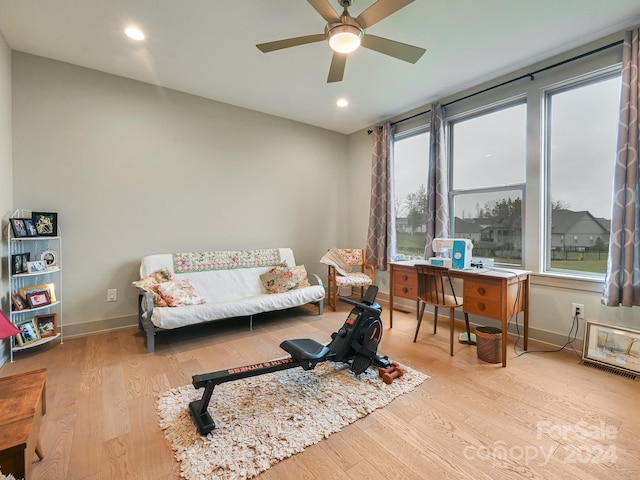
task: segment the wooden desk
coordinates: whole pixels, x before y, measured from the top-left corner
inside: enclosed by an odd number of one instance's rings
[[[0,463],[3,475],[13,474],[14,478],[28,480],[30,467],[33,460],[34,452],[42,460],[43,454],[39,439],[39,433],[42,416],[46,413],[46,389],[45,385],[46,369],[42,369],[11,376],[0,379]]]
[[[464,312],[499,320],[502,324],[502,365],[506,368],[507,328],[509,319],[514,313],[524,312],[524,351],[528,348],[529,277],[531,272],[523,270],[492,268],[477,271],[471,270],[450,270],[450,277],[463,280],[463,308]],[[394,297],[398,297],[415,300],[417,305],[417,273],[414,265],[425,261],[405,261],[390,263],[390,285],[389,292],[390,314],[390,327],[393,327],[393,319]]]

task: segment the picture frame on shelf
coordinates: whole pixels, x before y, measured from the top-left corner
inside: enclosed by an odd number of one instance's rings
[[[35,261],[31,261],[27,262],[27,269],[28,273],[42,273],[46,272],[47,269],[47,265],[45,261],[41,260],[37,260]]]
[[[19,290],[19,292],[22,297],[26,299],[28,293],[32,293],[44,290],[48,292],[52,303],[57,301],[55,290],[55,283],[48,283],[46,284],[37,285],[22,287]]]
[[[640,332],[627,328],[607,325],[588,321],[586,325],[583,355],[584,360],[610,366],[615,368],[640,374]]]
[[[16,311],[20,311],[23,310],[28,309],[28,304],[27,304],[25,299],[20,294],[16,293],[12,294],[11,295],[12,303]]]
[[[58,257],[57,253],[54,249],[48,248],[42,251],[40,255],[40,259],[46,263],[47,269],[55,268],[58,267]]]
[[[18,322],[14,325],[20,330],[20,333],[16,334],[15,337],[19,346],[24,346],[38,341],[40,338],[38,329],[33,318],[25,320]]]
[[[39,334],[41,338],[56,336],[57,332],[57,313],[50,313],[52,314],[37,315],[34,319]]]
[[[38,236],[51,236],[55,237],[58,233],[58,214],[53,212],[32,212],[32,219],[34,223]]]
[[[33,219],[27,218],[24,219],[24,223],[27,233],[27,237],[35,237],[39,236],[37,230],[33,221]]]
[[[30,260],[30,252],[15,254],[11,255],[11,275],[18,275],[23,273],[27,273],[27,265]]]
[[[28,271],[27,267],[28,263],[31,259],[30,252],[26,252],[21,254],[22,256],[23,273],[28,273]]]
[[[26,294],[26,299],[28,303],[30,308],[33,309],[52,304],[50,294],[48,290],[41,290],[39,291],[33,291]]]
[[[18,274],[23,273],[23,271],[22,254],[12,254],[11,257],[11,274],[14,275]]]
[[[27,230],[25,223],[25,219],[21,218],[9,218],[14,238],[25,238],[29,236]]]

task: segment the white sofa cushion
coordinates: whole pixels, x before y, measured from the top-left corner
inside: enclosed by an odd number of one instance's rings
[[[202,304],[175,308],[169,307],[155,307],[151,319],[155,326],[165,329],[177,328],[183,326],[227,318],[247,316],[265,312],[296,307],[310,302],[322,300],[325,294],[323,286],[312,286],[293,290],[282,293],[272,294],[265,294],[239,299],[225,301],[209,302]]]

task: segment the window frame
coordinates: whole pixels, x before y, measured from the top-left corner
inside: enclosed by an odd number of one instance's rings
[[[517,264],[495,263],[499,265],[524,267],[525,263],[525,245],[526,233],[525,229],[526,203],[526,190],[527,178],[526,174],[527,164],[527,137],[525,132],[525,155],[522,160],[523,164],[524,178],[523,182],[486,187],[454,189],[454,127],[456,123],[473,119],[519,105],[525,105],[525,130],[528,124],[528,116],[527,112],[528,106],[526,95],[519,95],[456,114],[446,118],[444,127],[446,130],[447,142],[448,190],[449,216],[449,234],[453,237],[455,233],[455,200],[457,196],[474,194],[495,193],[503,191],[519,191],[521,200],[520,239],[521,262]]]
[[[621,70],[623,31],[609,36],[517,69],[483,82],[438,98],[445,110],[444,129],[447,137],[447,122],[517,98],[525,98],[527,106],[527,136],[525,178],[522,207],[523,234],[523,269],[531,271],[533,284],[554,288],[568,288],[594,293],[601,293],[604,279],[600,277],[588,276],[582,272],[552,271],[545,270],[546,194],[546,175],[544,121],[544,90],[563,84],[579,77],[585,78],[600,72]],[[395,129],[404,131],[427,124],[431,104],[421,107],[421,113],[415,114],[417,108],[392,120]],[[450,207],[450,211],[455,217],[455,210]],[[454,217],[450,225],[454,228]],[[446,138],[448,148],[450,141]]]
[[[622,66],[619,62],[604,68],[595,69],[585,74],[575,76],[549,85],[541,89],[541,131],[543,176],[542,182],[543,188],[543,218],[541,223],[542,235],[543,240],[540,254],[542,258],[541,267],[541,273],[546,274],[576,278],[592,279],[604,281],[605,273],[555,268],[551,267],[552,257],[552,206],[551,175],[552,157],[551,152],[552,148],[551,135],[551,104],[553,95],[569,91],[613,78],[622,74]],[[560,241],[565,245],[569,243],[563,234]]]
[[[393,201],[395,202],[395,179],[396,177],[395,146],[398,141],[404,140],[423,134],[430,134],[430,121],[425,122],[427,123],[417,125],[412,128],[406,128],[402,130],[392,132],[393,176],[394,186],[393,184],[394,193],[394,197]],[[398,258],[397,237],[397,219],[398,217],[396,209],[394,208],[396,219],[396,225],[393,234],[395,238],[394,244],[396,249],[392,253],[392,258],[394,262]],[[428,172],[429,152],[427,151],[426,161],[427,163],[427,176],[425,176],[424,180],[425,190],[428,179]],[[426,236],[425,238],[425,244],[426,242]]]

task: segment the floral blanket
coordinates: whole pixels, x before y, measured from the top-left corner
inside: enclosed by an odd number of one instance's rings
[[[178,253],[173,254],[174,273],[188,273],[215,270],[223,270],[239,268],[248,268],[268,266],[274,266],[281,263],[280,253],[278,249],[258,249],[254,250],[224,251],[200,252]]]

